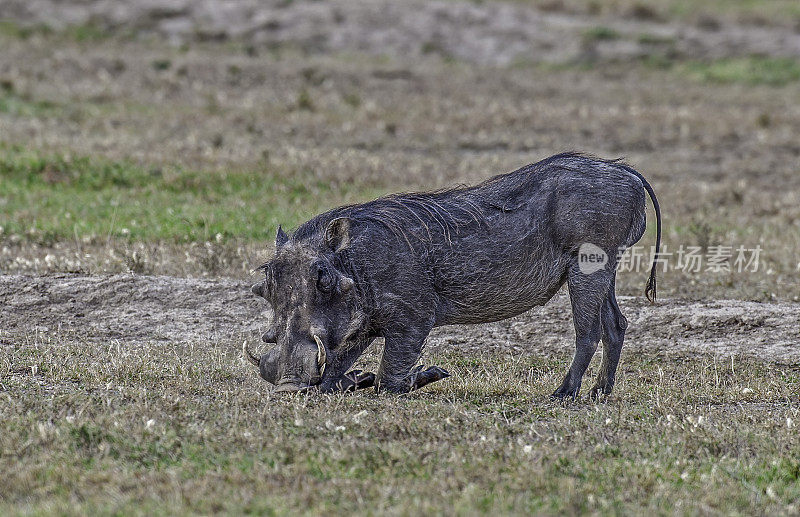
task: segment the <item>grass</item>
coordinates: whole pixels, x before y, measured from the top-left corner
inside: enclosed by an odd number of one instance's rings
[[[709,0],[702,2],[690,0],[610,0],[602,2],[595,0],[516,0],[521,3],[533,5],[546,11],[609,16],[607,17],[637,19],[648,21],[680,23],[695,23],[711,18],[726,22],[762,25],[793,26],[800,18],[800,6],[793,0]]]
[[[24,25],[11,20],[0,20],[0,35],[5,37],[26,40],[35,35],[52,35],[55,31],[51,28],[43,24],[31,25]]]
[[[618,31],[611,28],[603,26],[597,26],[584,31],[583,36],[584,40],[589,41],[608,41],[620,39],[621,35]]]
[[[680,77],[687,77],[694,81],[705,83],[712,85],[735,84],[750,86],[764,85],[777,88],[795,85],[800,81],[800,62],[793,58],[777,58],[762,56],[755,56],[701,60],[683,59],[656,53],[650,53],[640,58],[640,63],[646,67],[655,70],[665,71]]]
[[[718,83],[740,83],[750,85],[756,85],[763,84],[773,86],[783,86],[797,82],[800,78],[800,63],[794,58],[773,58],[757,56],[721,59],[709,62],[689,62],[681,68],[691,76],[707,82]]]
[[[115,36],[130,36],[124,31],[114,31],[95,22],[90,22],[79,24],[71,24],[61,29],[56,29],[46,24],[41,23],[35,24],[29,24],[19,23],[13,20],[0,20],[0,36],[24,40],[28,40],[36,36],[47,37],[57,37],[65,41],[88,44],[101,42]]]
[[[13,81],[3,78],[0,82],[0,114],[6,114],[18,117],[46,117],[58,113],[59,106],[52,101],[31,99],[28,95],[16,93]]]
[[[796,438],[800,376],[798,369],[737,360],[721,362],[711,357],[657,357],[629,354],[624,357],[616,394],[609,402],[556,404],[547,397],[562,375],[564,358],[514,355],[489,350],[477,357],[456,351],[434,352],[425,360],[448,367],[454,377],[407,397],[377,396],[370,391],[344,396],[301,395],[278,398],[237,355],[235,344],[189,344],[155,343],[143,348],[31,335],[23,342],[0,349],[0,401],[4,431],[0,436],[0,462],[5,478],[0,490],[0,513],[214,513],[459,513],[660,513],[789,513],[796,511],[800,490],[800,445]]]
[[[254,171],[193,171],[175,167],[147,167],[132,162],[39,154],[12,145],[0,153],[0,188],[5,233],[23,235],[40,242],[49,243],[83,237],[114,237],[141,241],[154,240],[170,240],[178,242],[206,241],[218,235],[248,240],[266,240],[272,235],[279,224],[292,227],[327,207],[308,203],[309,199],[325,199],[331,207],[355,198],[364,199],[370,192],[351,189],[346,192],[317,178],[312,171],[278,171],[268,165]]]

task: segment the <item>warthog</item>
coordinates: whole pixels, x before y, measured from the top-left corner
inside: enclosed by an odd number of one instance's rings
[[[641,174],[619,160],[605,160],[574,153],[564,153],[487,180],[478,185],[424,193],[394,194],[366,203],[336,208],[317,216],[297,228],[291,236],[278,229],[275,257],[261,266],[266,278],[251,289],[270,303],[275,316],[262,341],[278,345],[257,359],[244,347],[245,357],[259,367],[262,378],[277,385],[280,392],[314,388],[327,392],[375,385],[376,389],[404,393],[449,376],[440,367],[415,367],[430,329],[440,325],[485,323],[512,317],[550,300],[566,281],[568,286],[576,335],[576,350],[571,367],[552,397],[577,397],[585,370],[602,339],[604,351],[600,373],[591,396],[611,393],[627,325],[615,298],[615,275],[620,253],[637,242],[645,231],[645,191],[651,196],[657,218],[656,252],[644,295],[653,302],[656,295],[656,261],[661,239],[661,214],[654,191]],[[378,375],[348,370],[376,337],[386,338]]]

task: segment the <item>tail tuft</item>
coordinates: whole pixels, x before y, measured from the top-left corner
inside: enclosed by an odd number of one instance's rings
[[[646,297],[650,303],[655,303],[657,298],[657,289],[656,268],[656,264],[653,264],[651,271],[644,293]]]

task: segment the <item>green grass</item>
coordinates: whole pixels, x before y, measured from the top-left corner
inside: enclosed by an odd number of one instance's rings
[[[800,61],[793,58],[777,58],[761,56],[754,56],[701,61],[681,59],[660,54],[654,53],[645,56],[639,61],[646,67],[662,71],[669,71],[679,76],[687,77],[693,80],[710,84],[741,84],[749,86],[764,85],[775,87],[780,87],[797,83],[800,79]]]
[[[247,240],[262,240],[272,235],[279,224],[291,227],[330,207],[355,199],[365,199],[376,192],[344,190],[318,179],[311,170],[279,171],[265,165],[256,170],[242,171],[193,171],[175,167],[149,167],[131,162],[114,162],[106,160],[42,154],[17,147],[5,147],[0,155],[0,206],[3,231],[36,241],[55,242],[81,237],[98,238],[117,237],[142,240],[205,241],[217,235]],[[325,199],[325,205],[309,203],[309,199]]]
[[[588,41],[607,41],[619,39],[622,36],[619,32],[611,28],[603,26],[599,26],[586,30],[583,34],[583,38]]]
[[[14,94],[6,94],[0,93],[0,113],[6,113],[14,116],[33,117],[45,117],[57,112],[58,108],[57,104],[49,101],[33,101],[21,96]]]
[[[51,35],[54,33],[53,29],[43,24],[31,25],[24,25],[11,20],[0,20],[0,36],[16,39],[26,40],[35,35]]]
[[[749,85],[765,84],[772,86],[783,86],[800,80],[800,62],[792,58],[774,58],[755,56],[750,57],[721,59],[709,62],[690,62],[683,65],[683,69],[691,76],[708,82],[719,83],[741,83]]]
[[[690,20],[699,16],[713,14],[737,21],[750,22],[789,23],[800,19],[800,6],[793,0],[707,0],[703,2],[698,2],[691,0],[669,0],[665,1],[649,0],[639,0],[646,4],[659,5],[664,8],[671,18],[682,20]]]
[[[669,45],[674,44],[677,40],[673,37],[665,36],[649,33],[641,33],[636,36],[636,41],[641,44],[646,45]]]
[[[14,39],[27,40],[36,36],[42,36],[62,38],[67,41],[81,43],[95,43],[117,36],[130,37],[129,31],[116,31],[91,21],[86,23],[69,25],[64,28],[55,29],[45,23],[29,24],[20,23],[13,20],[0,20],[0,36]]]
[[[0,436],[0,463],[5,479],[0,488],[0,513],[214,513],[451,513],[660,513],[792,513],[800,496],[800,442],[786,418],[798,422],[798,369],[749,361],[719,362],[710,357],[673,358],[631,354],[624,356],[615,398],[599,405],[584,400],[562,406],[546,397],[563,374],[564,358],[513,355],[497,350],[476,355],[455,351],[426,358],[451,370],[453,377],[408,397],[376,396],[371,390],[344,396],[305,395],[277,397],[257,378],[255,370],[238,359],[235,345],[155,343],[147,347],[111,347],[51,338],[32,338],[1,350],[8,367],[0,371],[3,432]]]
[[[16,92],[14,82],[8,79],[2,79],[0,82],[0,114],[7,114],[19,117],[47,117],[59,112],[59,107],[55,102],[44,100],[34,100],[27,95]]]
[[[707,0],[700,2],[693,0],[608,0],[601,2],[594,0],[516,0],[520,3],[536,6],[550,12],[560,12],[612,16],[618,18],[627,18],[684,23],[692,23],[704,17],[718,18],[724,22],[766,24],[791,26],[800,19],[800,5],[794,0]]]
[[[666,51],[655,50],[644,55],[634,62],[610,63],[591,59],[560,63],[543,63],[522,59],[515,61],[513,66],[517,68],[526,68],[531,67],[546,72],[556,72],[568,70],[594,70],[602,66],[607,69],[613,66],[623,66],[629,70],[638,65],[645,69],[671,74],[679,80],[689,80],[710,84],[741,84],[749,86],[765,85],[775,87],[797,84],[800,80],[800,61],[794,58],[755,56],[716,59],[712,60],[697,60],[674,55],[670,52],[673,40],[649,34],[641,34],[636,37],[636,41],[641,44],[655,47],[662,46],[666,47]],[[607,41],[623,37],[614,31],[607,33],[603,27],[588,30],[584,35],[586,41]]]

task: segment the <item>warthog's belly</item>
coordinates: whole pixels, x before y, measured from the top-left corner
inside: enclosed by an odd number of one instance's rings
[[[563,252],[550,245],[544,245],[545,237],[533,231],[526,238],[505,244],[495,241],[491,248],[484,247],[477,249],[465,243],[454,256],[445,262],[447,270],[438,275],[438,291],[441,306],[437,316],[437,325],[482,323],[495,321],[515,316],[536,306],[545,304],[558,290],[564,281],[569,259]]]

